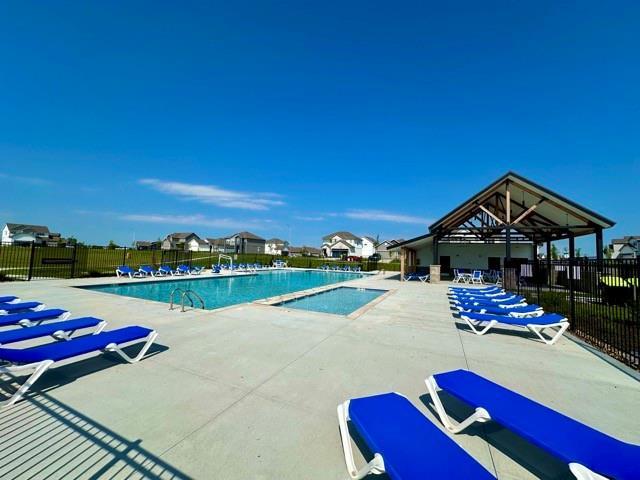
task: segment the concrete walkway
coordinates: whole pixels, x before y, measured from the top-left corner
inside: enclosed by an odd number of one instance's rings
[[[624,440],[640,444],[640,385],[637,380],[565,337],[550,347],[519,331],[499,330],[478,338],[453,318],[448,307],[445,284],[402,283],[378,276],[350,282],[355,285],[397,290],[356,319],[255,304],[237,306],[214,312],[170,312],[164,304],[71,288],[80,284],[105,283],[105,279],[0,284],[0,294],[15,294],[72,310],[73,316],[94,315],[109,321],[109,328],[130,324],[151,326],[159,332],[158,345],[149,358],[130,366],[106,356],[94,357],[50,371],[35,385],[34,394],[0,414],[0,478],[109,478],[342,479],[347,477],[338,433],[336,406],[347,398],[394,390],[403,393],[429,417],[435,420],[423,381],[431,373],[466,367]],[[498,427],[488,424],[453,438],[500,479],[572,478],[565,466]]]

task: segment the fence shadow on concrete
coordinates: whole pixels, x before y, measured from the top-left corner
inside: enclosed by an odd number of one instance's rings
[[[0,479],[97,479],[142,478],[156,480],[182,480],[190,477],[143,448],[141,439],[128,439],[48,394],[41,391],[19,402],[13,407],[0,413],[0,436],[2,440],[0,451]]]

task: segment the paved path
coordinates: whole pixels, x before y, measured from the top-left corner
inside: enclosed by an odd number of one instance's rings
[[[640,443],[640,383],[565,337],[554,346],[547,346],[518,331],[504,330],[478,338],[453,320],[446,298],[446,285],[406,283],[375,277],[352,282],[358,285],[398,290],[356,319],[254,304],[237,306],[215,312],[169,312],[164,304],[70,288],[81,283],[104,283],[104,279],[0,284],[0,295],[12,293],[70,309],[75,316],[92,315],[109,320],[109,328],[130,324],[154,326],[160,334],[155,354],[136,365],[125,365],[106,357],[95,357],[50,371],[35,385],[34,395],[0,414],[0,478],[111,478],[346,479],[337,425],[336,406],[346,398],[393,390],[403,393],[433,420],[423,381],[431,373],[466,367],[624,440]],[[564,466],[497,427],[486,425],[454,438],[470,453],[502,479],[571,478]]]

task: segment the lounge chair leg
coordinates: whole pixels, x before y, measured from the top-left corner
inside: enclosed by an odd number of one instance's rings
[[[0,373],[14,374],[26,370],[34,370],[30,377],[26,380],[10,398],[4,401],[0,402],[0,409],[9,407],[16,403],[29,389],[38,379],[54,362],[51,360],[47,360],[40,362],[31,364],[7,367],[0,367]]]
[[[447,430],[453,433],[459,433],[475,422],[484,423],[491,420],[489,413],[483,408],[476,408],[475,412],[466,419],[459,423],[449,417],[444,408],[439,397],[438,392],[439,387],[433,376],[430,377],[424,381],[441,421]]]
[[[579,480],[607,480],[607,478],[596,473],[592,471],[580,464],[576,463],[570,463],[569,466],[571,473]]]
[[[495,320],[491,320],[483,329],[479,330],[475,324],[468,318],[461,314],[460,316],[469,326],[474,333],[478,335],[483,335],[495,325],[496,325],[497,321]]]
[[[366,465],[362,468],[358,470],[355,465],[348,426],[349,417],[348,416],[349,400],[337,406],[337,410],[339,422],[339,426],[343,448],[345,461],[351,479],[359,480],[370,474],[380,474],[385,473],[384,461],[382,457],[379,453],[375,453],[373,459]]]
[[[103,351],[116,353],[129,363],[135,363],[142,359],[146,353],[157,337],[157,332],[153,331],[146,337],[145,343],[140,351],[135,357],[131,357],[124,352],[118,345],[114,343],[107,345]]]
[[[530,331],[539,337],[544,343],[548,345],[554,345],[557,341],[568,328],[569,326],[569,322],[559,322],[559,323],[541,326],[539,325],[532,325],[530,324],[526,326]],[[546,328],[559,327],[558,331],[549,339],[548,339],[541,334]]]

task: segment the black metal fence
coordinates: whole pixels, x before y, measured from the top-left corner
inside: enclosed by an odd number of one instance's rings
[[[117,266],[126,265],[136,269],[143,265],[155,266],[168,265],[174,268],[182,263],[191,267],[195,266],[208,267],[218,262],[219,253],[206,251],[198,252],[179,250],[140,250],[129,248],[99,248],[79,246],[55,247],[33,244],[26,245],[0,245],[0,280],[22,280],[64,278],[95,277],[115,274]],[[325,259],[310,257],[284,257],[261,254],[233,254],[234,263],[259,263],[270,266],[274,260],[283,259],[290,267],[317,268],[326,263],[353,266],[359,265],[363,271],[377,270],[378,266],[376,262],[337,262]]]
[[[541,305],[546,311],[561,313],[570,319],[572,333],[617,359],[636,369],[640,369],[640,259],[609,260],[584,259],[555,260],[548,262],[544,260],[536,260],[523,263],[516,267],[506,268],[504,274],[505,286],[525,296],[529,302]]]

